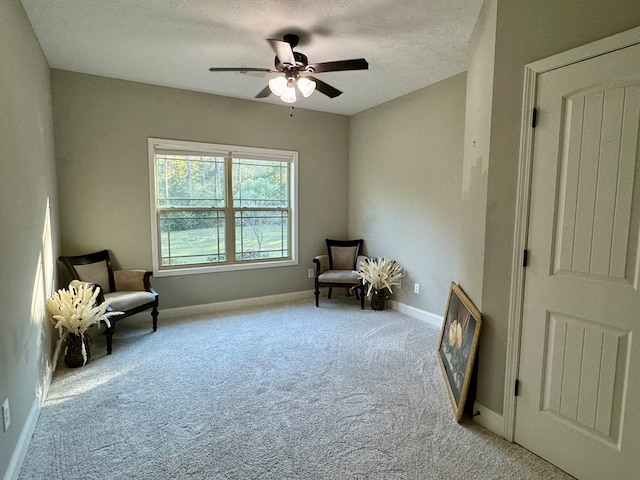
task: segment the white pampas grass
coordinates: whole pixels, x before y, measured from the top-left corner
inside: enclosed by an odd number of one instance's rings
[[[373,289],[380,290],[386,287],[393,294],[391,286],[400,285],[400,279],[404,277],[403,268],[394,260],[381,258],[377,259],[365,259],[361,264],[361,268],[358,274],[364,285],[369,285],[367,292],[368,297]]]
[[[69,334],[81,335],[91,326],[103,321],[110,327],[109,317],[122,312],[107,312],[110,302],[106,301],[96,306],[96,301],[101,288],[81,283],[78,287],[72,286],[68,289],[61,289],[49,296],[46,301],[46,309],[52,315],[51,319],[61,336]]]

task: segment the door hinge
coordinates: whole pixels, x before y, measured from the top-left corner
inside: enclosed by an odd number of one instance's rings
[[[532,128],[535,128],[537,124],[537,109],[534,107],[532,110],[532,122],[531,124]]]
[[[518,397],[519,387],[519,381],[517,378],[515,381],[514,392],[514,396]]]
[[[529,254],[527,249],[526,248],[523,252],[523,255],[522,266],[526,268],[528,265],[528,260]]]

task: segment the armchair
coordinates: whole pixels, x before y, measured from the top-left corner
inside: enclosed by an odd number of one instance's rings
[[[157,331],[158,303],[158,295],[151,286],[149,278],[153,273],[143,270],[112,270],[108,249],[94,253],[75,256],[60,256],[59,260],[65,265],[74,280],[92,283],[101,287],[101,302],[108,299],[112,301],[109,308],[113,311],[119,311],[123,314],[112,316],[109,319],[111,326],[106,328],[105,332],[107,347],[107,355],[112,353],[112,338],[117,321],[143,311],[151,309],[153,331]]]
[[[326,239],[327,249],[327,254],[317,256],[312,260],[315,264],[315,291],[314,289],[316,307],[319,307],[319,287],[329,287],[328,298],[331,298],[332,290],[333,287],[341,287],[353,290],[357,299],[359,299],[361,304],[361,308],[364,309],[364,286],[355,271],[359,270],[360,264],[366,257],[360,254],[363,243],[363,239],[353,240],[336,240]]]

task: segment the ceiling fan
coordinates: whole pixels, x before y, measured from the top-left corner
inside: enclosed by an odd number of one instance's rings
[[[364,58],[309,64],[306,55],[292,50],[299,44],[299,36],[294,34],[288,34],[283,37],[283,41],[272,39],[268,40],[275,52],[275,68],[233,67],[213,67],[208,70],[212,72],[239,72],[244,73],[252,71],[283,74],[270,80],[267,86],[257,94],[255,98],[265,98],[272,93],[281,98],[284,102],[293,104],[297,101],[296,88],[305,97],[310,96],[315,89],[331,98],[341,95],[341,91],[317,78],[313,74],[339,71],[358,70],[368,70],[368,63]]]

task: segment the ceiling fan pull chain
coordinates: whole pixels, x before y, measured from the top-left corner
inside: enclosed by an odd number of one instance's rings
[[[291,105],[290,109],[290,113],[289,116],[292,117],[293,117],[294,109],[295,108],[294,105]]]

